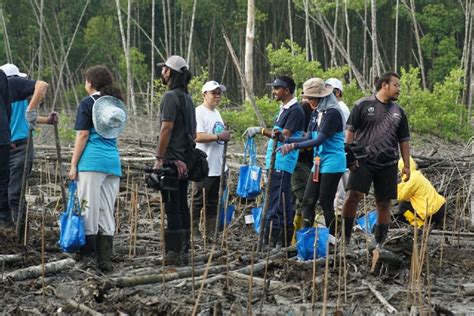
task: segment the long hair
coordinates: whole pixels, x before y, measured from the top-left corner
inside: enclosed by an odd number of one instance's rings
[[[107,95],[113,96],[123,101],[124,101],[120,88],[116,85],[112,74],[109,69],[102,65],[98,65],[87,69],[85,73],[85,79],[90,82],[92,87],[101,93],[102,96]]]
[[[180,72],[176,71],[173,69],[169,68],[170,70],[170,75],[169,80],[167,84],[170,90],[179,89],[183,90],[183,92],[188,93],[188,85],[192,78],[192,73],[185,67],[183,67]]]

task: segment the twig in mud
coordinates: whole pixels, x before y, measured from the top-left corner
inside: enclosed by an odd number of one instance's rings
[[[204,215],[202,216],[203,222],[203,240],[204,246],[203,244],[204,250],[207,248],[207,237],[208,233],[207,230],[207,226],[208,226],[206,222],[207,221],[207,217],[206,198],[206,192],[205,188],[202,189],[203,203],[202,214]],[[218,212],[221,210],[217,210]]]
[[[253,315],[252,314],[252,299],[253,279],[253,268],[254,260],[255,248],[255,244],[252,244],[251,260],[250,267],[249,289],[248,292],[248,301],[247,312],[249,316]]]
[[[147,207],[148,215],[150,221],[152,224],[153,218],[153,214],[152,216],[150,201],[148,191],[148,189],[145,185],[145,194]],[[153,231],[153,227],[152,225],[152,229]]]
[[[195,267],[194,256],[195,247],[194,242],[194,220],[193,203],[194,199],[192,198],[191,197],[190,209],[189,207],[190,213],[190,224],[191,222],[190,229],[190,233],[191,253],[191,258],[192,278],[192,294],[193,302],[195,299],[195,276],[194,271]],[[194,192],[195,188],[195,182],[192,182],[192,185],[191,192]]]
[[[376,297],[384,306],[390,314],[391,313],[396,313],[397,311],[397,309],[395,308],[390,304],[388,302],[379,291],[377,291],[373,285],[369,282],[366,280],[362,280],[362,283],[367,286],[370,290]]]
[[[363,201],[364,206],[363,207],[365,219],[365,232],[366,230],[365,238],[366,250],[367,256],[366,254],[367,263],[368,267],[370,264],[369,253],[369,249],[368,230],[368,226],[367,209],[367,205],[366,194],[364,194]]]
[[[41,222],[41,265],[42,291],[43,299],[45,295],[45,262],[44,258],[45,252],[45,243],[44,224],[44,210],[42,211]]]
[[[311,302],[312,306],[312,311],[314,312],[315,307],[316,291],[316,262],[317,254],[318,234],[318,230],[316,227],[315,232],[315,240],[313,246],[313,264],[312,271],[312,298]]]
[[[326,260],[325,267],[324,286],[324,291],[323,306],[322,315],[326,315],[326,310],[328,295],[328,284],[329,266],[329,238],[326,244]]]
[[[163,290],[163,294],[165,294],[166,289],[165,282],[166,284],[165,274],[166,276],[165,265],[166,246],[165,241],[165,226],[164,218],[165,216],[163,199],[161,191],[159,194],[160,205],[161,219],[160,217],[161,223],[161,231],[162,259],[162,268],[163,274],[162,272]]]
[[[272,235],[272,230],[273,222],[274,221],[270,220],[270,225],[268,239],[268,248],[265,265],[264,276],[264,284],[262,294],[262,298],[260,304],[260,312],[262,311],[263,305],[264,300],[265,302],[266,290],[266,284],[267,278],[268,266],[270,254],[271,245],[272,241],[271,239]],[[262,225],[261,224],[260,229],[264,229],[264,226]],[[262,220],[264,220],[263,217]]]
[[[217,243],[213,243],[212,245],[210,254],[209,259],[204,272],[203,281],[201,282],[201,286],[193,309],[192,314],[194,316],[196,315],[200,300],[204,286],[204,283],[207,277],[209,268],[211,264],[213,255],[215,250],[216,244]]]
[[[286,207],[285,194],[286,193],[282,192],[283,214],[284,220],[283,230],[284,228],[284,242],[283,244],[286,249],[288,247],[287,242],[287,224]],[[285,251],[285,272],[288,272],[288,253],[289,252]]]

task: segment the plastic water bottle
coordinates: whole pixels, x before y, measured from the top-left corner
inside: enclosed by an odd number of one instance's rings
[[[318,156],[317,155],[314,159],[314,167],[313,178],[313,182],[319,182],[319,178],[320,164],[320,157]]]

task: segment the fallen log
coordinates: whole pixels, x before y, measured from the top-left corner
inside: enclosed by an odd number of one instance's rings
[[[25,254],[20,253],[22,254],[3,255],[0,255],[0,264],[8,263],[12,263],[21,261],[23,259],[23,255]]]
[[[461,285],[461,289],[462,293],[466,296],[473,296],[474,294],[474,283],[466,283]]]
[[[39,277],[42,273],[42,265],[36,265],[38,266],[33,266],[26,268],[13,271],[7,273],[3,276],[3,280],[11,279],[17,281],[29,279]],[[73,258],[69,258],[58,261],[51,262],[44,264],[44,273],[47,274],[59,272],[70,269],[74,266],[75,262]]]
[[[93,316],[101,316],[104,314],[95,311],[92,309],[81,303],[79,303],[72,299],[65,299],[65,301],[67,305],[68,306],[79,310]]]

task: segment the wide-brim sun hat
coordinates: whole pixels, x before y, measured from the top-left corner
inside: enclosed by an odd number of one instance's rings
[[[118,137],[125,127],[128,117],[128,110],[121,100],[112,96],[101,96],[94,104],[92,112],[92,116],[94,127],[98,134],[104,138],[113,139]]]
[[[329,95],[333,92],[333,88],[331,87],[327,87],[323,79],[319,78],[312,78],[307,80],[307,81],[303,83],[303,91],[302,96],[307,97],[315,97],[320,98],[325,97]]]

